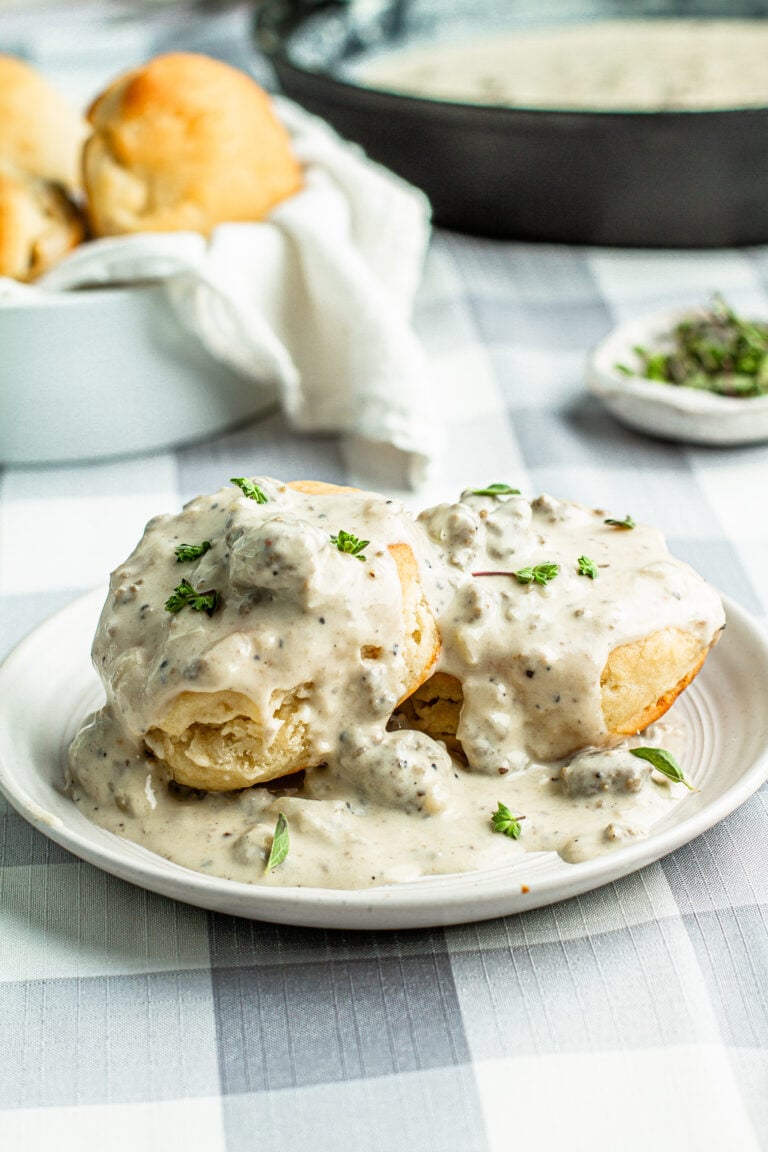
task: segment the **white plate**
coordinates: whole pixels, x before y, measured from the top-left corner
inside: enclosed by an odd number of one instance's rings
[[[768,641],[744,611],[726,600],[728,628],[693,686],[675,706],[689,733],[684,769],[697,788],[656,827],[648,839],[585,863],[565,864],[555,853],[534,853],[507,866],[484,872],[436,877],[406,884],[355,891],[305,888],[262,888],[187,870],[92,824],[62,791],[62,773],[68,744],[84,714],[100,704],[103,695],[89,660],[90,644],[104,595],[102,590],[78,600],[37,628],[0,666],[0,788],[18,811],[41,832],[85,860],[139,886],[205,908],[251,918],[291,924],[337,928],[408,928],[467,922],[535,908],[596,888],[654,861],[698,835],[744,802],[768,775],[768,714],[765,708],[765,685],[768,681]]]
[[[725,397],[696,389],[659,383],[640,376],[630,377],[616,369],[617,362],[639,371],[642,365],[634,349],[638,346],[652,348],[660,343],[683,318],[696,315],[695,309],[676,309],[659,312],[618,326],[589,354],[586,367],[586,384],[617,419],[628,426],[663,438],[701,444],[726,445],[754,443],[768,440],[768,397],[741,398]]]

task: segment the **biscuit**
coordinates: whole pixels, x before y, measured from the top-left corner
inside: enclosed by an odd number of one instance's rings
[[[268,700],[250,698],[240,691],[181,692],[146,734],[145,743],[178,783],[201,790],[224,791],[240,789],[322,764],[324,755],[316,750],[308,705],[318,685],[311,678],[273,691]],[[359,653],[361,668],[374,667],[395,652],[403,669],[398,700],[410,696],[434,669],[440,646],[437,626],[421,586],[419,566],[410,544],[404,540],[391,540],[385,548],[398,577],[402,629],[386,652],[382,646],[363,646]],[[286,486],[311,497],[358,491],[312,481],[298,481]],[[362,605],[363,611],[376,611],[374,600],[369,607]]]
[[[19,173],[4,171],[0,167],[0,275],[23,281],[33,281],[62,258],[84,238],[85,231],[82,217],[61,186]]]
[[[80,187],[80,157],[82,145],[87,133],[87,124],[63,99],[48,82],[26,63],[14,57],[0,54],[0,167],[14,173],[25,174],[60,185],[71,191]]]
[[[718,631],[709,645],[703,646],[695,636],[678,628],[666,628],[617,647],[610,653],[600,677],[602,712],[606,730],[606,743],[615,743],[618,738],[637,734],[662,717],[700,671],[710,650],[720,637]],[[462,686],[457,677],[438,671],[415,690],[412,696],[400,705],[398,712],[405,723],[444,743],[450,752],[466,762],[464,751],[457,735],[463,702]],[[562,755],[578,751],[577,745]]]
[[[700,671],[711,647],[719,637],[718,632],[710,645],[703,647],[696,637],[678,628],[667,628],[653,633],[643,639],[624,644],[612,650],[601,675],[602,711],[610,734],[624,736],[635,735],[663,716]]]
[[[207,235],[220,223],[263,220],[276,205],[302,188],[302,174],[288,134],[273,109],[270,97],[247,74],[212,58],[191,53],[174,53],[160,56],[116,79],[91,105],[88,115],[93,131],[83,150],[83,170],[91,228],[97,237],[148,231],[192,230]]]

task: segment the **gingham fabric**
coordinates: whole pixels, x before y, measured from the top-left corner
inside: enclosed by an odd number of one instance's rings
[[[359,933],[280,927],[209,913],[140,890],[75,859],[0,806],[0,1149],[92,1152],[506,1152],[513,1149],[751,1152],[768,1146],[768,787],[728,819],[659,863],[583,897],[506,919],[445,929]],[[434,409],[449,421],[449,449],[429,490],[410,497],[415,506],[452,495],[467,483],[507,480],[531,494],[546,491],[658,523],[675,551],[764,622],[768,609],[767,446],[703,450],[652,440],[622,429],[584,390],[584,354],[616,321],[663,306],[699,303],[718,288],[736,308],[768,310],[768,250],[707,253],[619,252],[517,244],[437,234],[419,298],[416,325],[435,371]],[[127,554],[149,516],[244,473],[365,482],[365,475],[345,473],[335,440],[294,438],[276,415],[213,441],[139,459],[71,467],[8,469],[0,479],[0,633],[4,651],[46,615],[95,585]]]

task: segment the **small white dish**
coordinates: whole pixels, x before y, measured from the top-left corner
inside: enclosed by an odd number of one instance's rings
[[[37,294],[32,300],[21,296],[0,299],[0,465],[50,464],[101,459],[161,449],[220,433],[263,413],[277,404],[276,388],[255,384],[213,357],[193,334],[184,330],[175,315],[163,283],[157,282]]]
[[[675,705],[675,713],[687,730],[687,751],[682,766],[698,790],[686,796],[644,840],[585,863],[567,864],[554,853],[533,853],[502,868],[480,872],[432,877],[415,882],[354,891],[311,888],[268,888],[226,880],[186,869],[92,824],[62,790],[67,745],[86,713],[99,706],[104,696],[89,659],[90,643],[105,593],[101,590],[76,601],[38,627],[0,666],[0,788],[12,805],[39,831],[86,861],[146,889],[208,909],[272,922],[340,929],[402,929],[477,921],[539,907],[594,889],[645,866],[693,839],[742,804],[768,776],[768,715],[765,708],[765,685],[768,681],[768,640],[744,611],[727,600],[727,629],[694,684]]]
[[[721,446],[755,443],[768,440],[768,397],[740,398],[725,397],[692,388],[661,383],[639,376],[629,376],[617,369],[617,363],[640,372],[642,364],[635,350],[637,346],[652,348],[663,342],[682,319],[696,314],[697,309],[675,309],[663,311],[627,322],[616,327],[590,352],[586,367],[586,380],[589,388],[618,420],[631,428],[666,439]]]

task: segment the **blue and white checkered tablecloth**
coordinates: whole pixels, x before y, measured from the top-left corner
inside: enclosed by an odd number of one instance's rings
[[[506,919],[445,929],[358,933],[279,927],[197,910],[120,882],[53,845],[0,803],[0,1147],[15,1152],[50,1148],[94,1152],[487,1152],[611,1147],[626,1152],[745,1152],[768,1147],[768,787],[728,819],[660,862],[586,896]],[[656,522],[674,550],[764,622],[768,609],[768,446],[695,449],[624,431],[584,390],[584,354],[616,321],[663,306],[699,303],[718,288],[737,309],[768,309],[768,250],[702,253],[624,252],[498,242],[438,233],[432,246],[415,321],[435,371],[435,406],[449,421],[448,451],[430,489],[413,500],[423,505],[477,481],[510,480],[529,494],[545,491]],[[245,473],[351,481],[334,438],[295,438],[278,415],[229,435],[147,458],[55,468],[7,469],[0,477],[0,634],[3,651],[54,610],[95,585],[128,553],[148,517]]]

